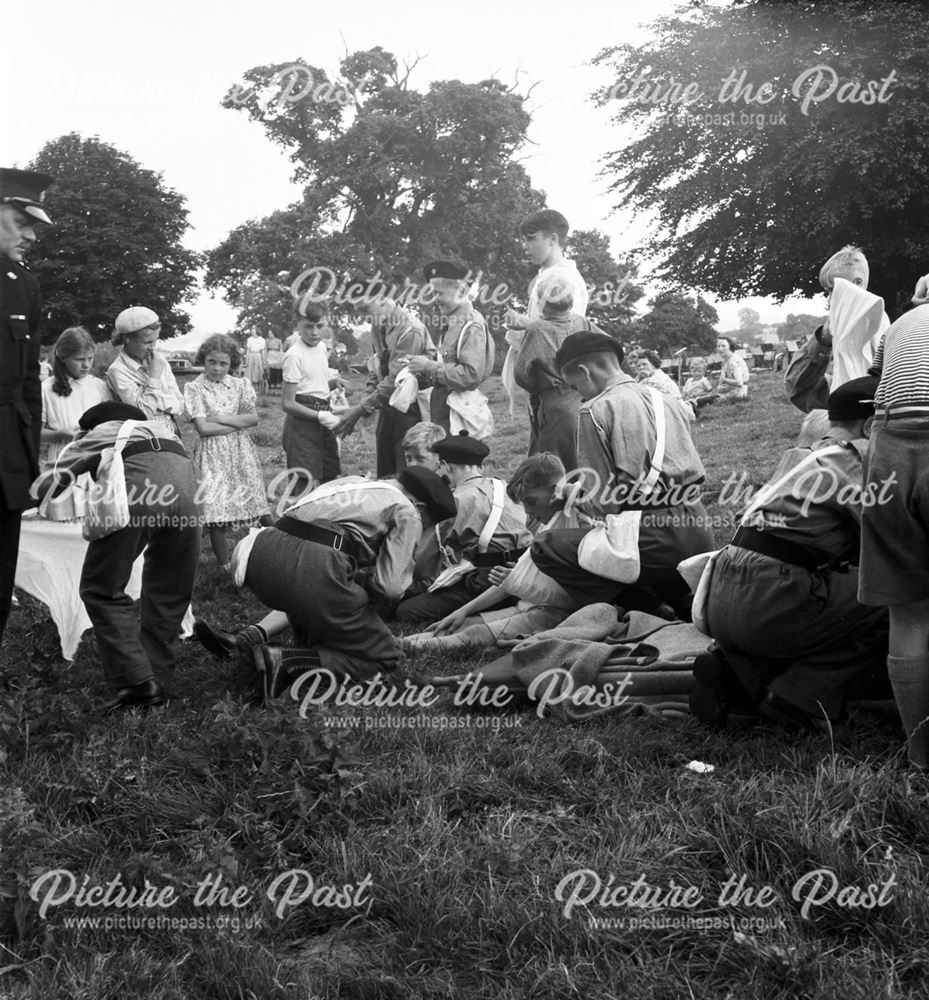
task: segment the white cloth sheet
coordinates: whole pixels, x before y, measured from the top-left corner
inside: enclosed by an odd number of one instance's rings
[[[885,313],[883,299],[841,278],[836,278],[830,302],[830,323],[833,342],[833,376],[831,384],[832,391],[849,381],[866,375],[880,340],[889,325],[889,321]]]
[[[88,543],[82,536],[81,521],[64,522],[41,519],[31,512],[23,516],[15,585],[47,605],[58,631],[64,660],[73,660],[82,634],[91,624],[79,595],[79,581]],[[139,599],[144,552],[135,563],[126,591],[133,599]],[[188,607],[182,626],[182,637],[191,636],[194,619],[192,607]]]

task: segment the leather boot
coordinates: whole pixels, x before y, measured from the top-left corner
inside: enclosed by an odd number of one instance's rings
[[[322,665],[315,647],[286,647],[268,644],[253,647],[253,655],[256,668],[264,674],[264,691],[266,700],[276,699],[282,694],[303,674]]]
[[[117,690],[113,699],[105,705],[103,711],[107,714],[126,708],[136,708],[147,709],[164,704],[167,700],[163,689],[157,680],[153,678],[134,685],[128,686]]]

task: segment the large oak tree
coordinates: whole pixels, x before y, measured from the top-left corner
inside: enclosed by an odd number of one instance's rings
[[[180,304],[193,299],[200,258],[180,242],[189,226],[184,197],[166,186],[159,173],[142,167],[128,155],[94,137],[85,139],[75,132],[48,142],[29,166],[56,177],[45,201],[54,225],[41,228],[41,243],[29,264],[41,282],[45,306],[45,338],[54,339],[67,325],[84,324],[97,341],[109,337],[118,312],[131,305],[146,305],[160,315],[165,337],[188,332],[192,323]]]
[[[439,256],[458,259],[470,266],[490,290],[506,284],[495,304],[478,302],[479,309],[499,320],[502,299],[508,292],[510,305],[523,306],[532,269],[525,259],[518,233],[519,221],[546,202],[544,193],[534,188],[516,153],[525,142],[530,119],[525,96],[494,78],[474,83],[442,79],[419,91],[410,84],[412,66],[401,70],[394,56],[379,47],[349,55],[341,63],[338,83],[304,61],[252,68],[244,75],[248,86],[234,88],[225,98],[224,106],[242,111],[263,127],[269,139],[289,152],[296,180],[305,186],[302,200],[265,218],[240,224],[210,255],[206,285],[224,289],[244,326],[281,327],[286,325],[290,285],[306,268],[327,267],[337,276],[345,272],[381,273],[384,279],[402,286],[406,279],[422,283],[421,265]],[[596,260],[598,272],[620,276],[623,266],[611,260],[608,246],[592,245],[586,234],[580,237],[584,255]]]
[[[891,305],[929,264],[929,134],[924,125],[929,89],[924,57],[929,45],[929,20],[926,3],[818,2],[757,0],[734,5],[694,4],[654,23],[651,39],[639,47],[624,45],[603,50],[595,61],[611,70],[612,83],[596,95],[622,129],[623,141],[607,156],[605,170],[620,205],[651,213],[657,223],[653,250],[668,281],[705,288],[725,297],[818,292],[818,269],[831,253],[850,242],[864,247],[871,264],[871,288]]]

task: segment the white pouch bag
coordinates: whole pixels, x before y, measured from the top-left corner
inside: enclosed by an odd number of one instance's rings
[[[603,523],[596,526],[584,536],[578,548],[578,563],[580,567],[598,576],[625,584],[632,584],[638,580],[641,570],[639,551],[639,533],[642,510],[632,510],[606,516]],[[660,476],[666,441],[666,418],[663,395],[655,387],[647,386],[656,418],[656,448],[651,460],[649,472],[642,484],[640,492],[643,497],[648,496],[654,489]]]
[[[130,517],[122,453],[131,431],[139,421],[125,420],[120,428],[113,446],[105,449],[102,453],[95,481],[88,491],[86,511],[82,528],[83,537],[89,541],[100,539],[128,526]]]
[[[447,400],[450,412],[450,430],[452,435],[457,435],[464,429],[470,436],[482,441],[492,436],[494,429],[493,417],[486,396],[477,389],[463,391],[454,391],[448,394]],[[459,336],[456,348],[456,357],[460,356],[461,346],[465,335],[474,324],[470,323],[464,326]]]
[[[706,616],[706,604],[716,563],[720,554],[724,550],[720,549],[692,556],[678,564],[677,570],[688,584],[694,594],[692,605],[692,621],[696,628],[705,635],[711,637]]]
[[[480,390],[475,389],[467,391],[457,391],[449,394],[448,399],[450,414],[450,429],[452,435],[457,435],[464,429],[470,436],[479,440],[483,440],[492,436],[494,429],[494,420],[486,397]]]
[[[406,413],[413,402],[417,400],[419,390],[417,378],[404,365],[395,378],[395,388],[390,397],[389,402],[390,406],[402,413]]]

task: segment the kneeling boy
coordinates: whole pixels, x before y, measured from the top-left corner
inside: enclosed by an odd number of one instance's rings
[[[428,624],[455,610],[489,587],[490,568],[515,563],[530,541],[525,515],[521,507],[506,495],[506,484],[501,480],[483,475],[481,467],[490,450],[485,444],[462,432],[434,443],[430,448],[442,461],[452,487],[457,508],[456,520],[447,538],[447,548],[471,566],[449,585],[403,601],[397,611],[397,620],[405,623]]]
[[[724,724],[729,708],[756,706],[764,717],[793,728],[820,729],[841,718],[851,684],[862,677],[884,675],[887,647],[887,609],[863,607],[857,600],[862,504],[862,465],[873,416],[877,378],[866,377],[846,383],[829,396],[830,431],[811,449],[793,448],[786,452],[773,477],[748,508],[730,545],[720,553],[711,576],[705,618],[719,649],[696,659],[691,709],[706,724]]]

